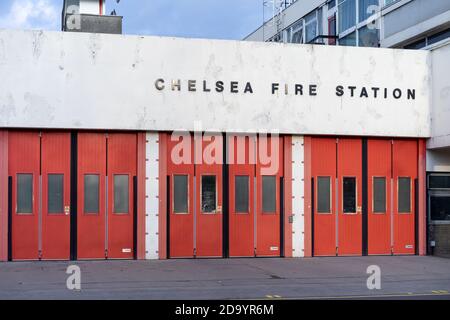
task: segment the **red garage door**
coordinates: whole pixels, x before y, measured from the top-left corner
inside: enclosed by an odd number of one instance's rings
[[[256,256],[281,256],[281,251],[280,223],[281,221],[281,188],[283,173],[283,149],[282,138],[259,136],[257,146],[258,154],[256,168],[256,235]]]
[[[10,131],[9,136],[9,174],[12,178],[12,198],[13,206],[12,223],[12,260],[33,260],[40,259],[65,260],[70,258],[70,180],[70,133],[48,132],[44,133],[34,132],[22,132]]]
[[[314,210],[313,214],[314,256],[329,256],[336,255],[337,245],[336,228],[337,224],[336,213],[336,180],[337,142],[335,138],[312,138],[311,155],[311,160],[312,164],[311,168],[314,181]]]
[[[70,156],[71,152],[70,147],[71,143],[70,133],[43,133],[41,141],[42,199],[42,259],[63,259],[68,260],[70,257]]]
[[[369,255],[400,254],[415,254],[415,188],[417,176],[418,140],[397,139],[393,140],[379,139],[367,139],[367,157],[363,157],[363,139],[343,138],[317,138],[312,139],[312,162],[311,166],[314,185],[313,195],[314,213],[313,219],[314,243],[314,256],[341,255],[361,255],[364,249]],[[363,167],[367,168],[367,185],[363,185]],[[367,225],[363,228],[362,212],[367,212]],[[368,204],[363,204],[363,195],[366,191]]]
[[[368,142],[368,231],[368,255],[384,255],[391,254],[391,192],[392,180],[391,176],[392,172],[392,140],[381,140],[369,139]]]
[[[202,154],[200,163],[195,164],[195,202],[196,206],[195,223],[195,253],[196,257],[222,257],[223,253],[223,233],[222,228],[223,224],[222,207],[222,175],[223,149],[223,139],[221,135],[212,135],[210,136],[205,136],[202,142],[195,140],[195,146],[201,145],[202,149],[197,149],[198,157]]]
[[[167,166],[169,191],[169,257],[173,258],[194,257],[222,257],[222,160],[222,135],[213,135],[203,138],[197,135],[195,139],[189,134],[172,134],[168,140],[168,162]]]
[[[415,254],[415,198],[415,183],[417,176],[418,143],[414,140],[394,140],[393,145],[392,159],[393,169],[393,192],[394,196],[393,207],[393,254]]]
[[[135,205],[133,201],[134,197],[134,180],[136,175],[137,155],[137,135],[130,133],[79,133],[78,138],[78,223],[77,231],[78,253],[78,259],[132,259],[134,255],[134,215]]]
[[[266,256],[281,256],[281,237],[280,232],[281,210],[281,179],[283,175],[283,139],[278,137],[267,137],[231,136],[228,141],[229,163],[229,195],[230,199],[229,222],[229,253],[231,257]]]
[[[338,224],[337,222],[338,234],[337,252],[339,256],[347,255],[362,255],[362,139],[339,139],[337,145],[337,150],[338,154],[337,161],[338,189]]]
[[[229,196],[230,200],[229,215],[229,255],[232,257],[247,257],[255,255],[255,180],[256,146],[254,137],[237,136],[233,136],[228,139],[229,155]]]
[[[319,256],[342,255],[362,255],[362,140],[347,138],[343,139],[329,138],[312,138],[312,175],[314,182],[314,255]]]

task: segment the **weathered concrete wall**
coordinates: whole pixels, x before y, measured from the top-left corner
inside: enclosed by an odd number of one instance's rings
[[[0,127],[150,130],[196,129],[195,122],[202,120],[203,130],[238,131],[278,130],[282,133],[430,137],[429,115],[430,101],[429,52],[421,51],[301,45],[285,45],[250,42],[203,40],[53,32],[0,30]],[[380,91],[378,98],[360,96],[361,87],[389,88],[389,97],[385,99]],[[181,79],[181,91],[171,91],[170,86],[172,79]],[[162,91],[156,89],[154,83],[159,78],[165,79],[167,88]],[[391,91],[396,88],[404,90],[401,99],[392,98]],[[188,80],[197,80],[197,92],[188,91]],[[346,87],[344,97],[336,96],[336,88],[339,84]],[[224,92],[217,92],[214,88],[216,81],[224,81]],[[230,81],[239,81],[238,93],[231,93]],[[295,84],[304,85],[303,95],[294,95]],[[407,99],[406,89],[415,89],[416,99]],[[317,85],[317,95],[309,96],[308,85]],[[253,93],[243,93],[246,82],[251,82]],[[276,94],[272,94],[271,87],[274,82],[281,84]],[[356,86],[355,96],[351,97],[347,86]],[[211,92],[202,92],[205,79]],[[289,94],[285,95],[284,83],[289,85]]]
[[[432,136],[427,145],[428,148],[435,148],[450,147],[450,141],[450,76],[449,72],[450,68],[450,41],[446,43],[446,44],[431,51],[432,63],[432,99],[431,118]],[[450,162],[448,164],[450,167]]]
[[[426,166],[427,164],[427,171],[430,172],[450,172],[450,147],[446,147],[448,148],[443,148],[437,149],[427,150],[427,156],[426,154],[427,161]]]

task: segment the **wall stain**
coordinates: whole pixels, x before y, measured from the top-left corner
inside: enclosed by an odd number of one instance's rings
[[[39,60],[40,57],[42,53],[42,44],[44,36],[42,29],[41,31],[34,31],[33,34],[32,48],[33,52],[33,56],[35,60]]]

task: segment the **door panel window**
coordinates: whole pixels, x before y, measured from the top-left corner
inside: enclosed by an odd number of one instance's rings
[[[376,213],[386,213],[386,178],[384,177],[374,177],[373,180],[373,212]]]
[[[356,213],[357,210],[356,205],[357,207],[356,200],[356,178],[354,177],[344,177],[343,180],[343,212],[346,213]]]
[[[64,211],[64,197],[63,199],[64,191],[64,174],[48,174],[48,213],[55,214],[62,214]]]
[[[188,175],[174,175],[174,213],[188,213]]]
[[[262,208],[264,213],[275,213],[276,211],[276,176],[263,176],[262,179]]]
[[[114,175],[114,214],[129,214],[129,175]]]
[[[331,178],[329,177],[318,177],[317,180],[317,193],[318,191],[317,200],[317,212],[320,213],[331,213]]]
[[[211,176],[202,176],[201,187],[201,211],[204,213],[216,213],[216,205],[217,197],[216,193],[217,189],[216,184],[216,176]]]
[[[399,177],[398,180],[398,212],[401,213],[410,213],[411,211],[411,178],[407,177]]]
[[[32,211],[33,193],[33,174],[17,174],[17,214],[32,214],[33,210]]]
[[[99,214],[99,175],[89,174],[84,176],[84,214]]]
[[[235,176],[235,212],[238,213],[248,213],[249,211],[249,177],[247,176]]]

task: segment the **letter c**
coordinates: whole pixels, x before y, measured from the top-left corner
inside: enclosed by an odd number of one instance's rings
[[[164,90],[165,86],[164,84],[164,80],[162,79],[157,79],[155,82],[155,88],[160,91]]]

